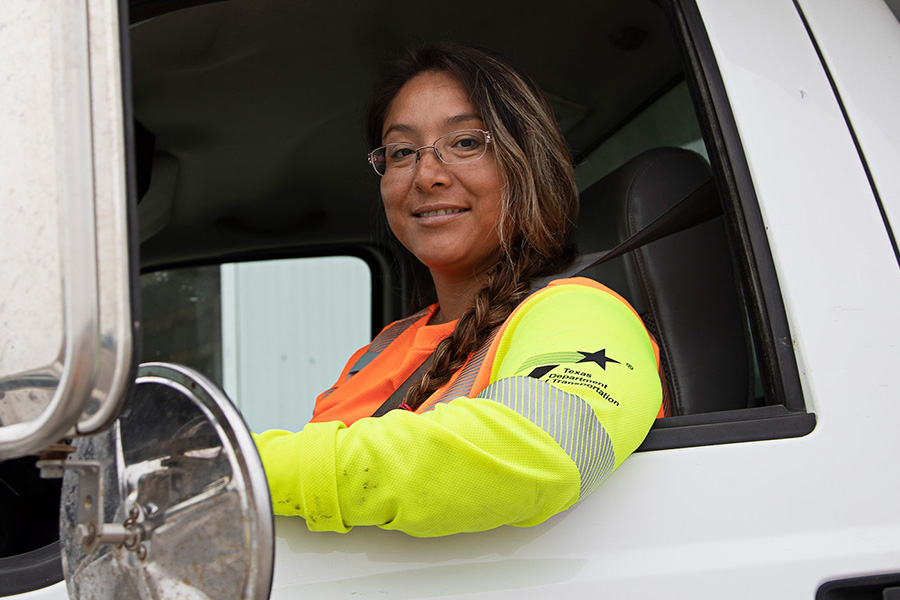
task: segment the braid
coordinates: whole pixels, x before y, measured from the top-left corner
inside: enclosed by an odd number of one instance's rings
[[[472,354],[484,343],[494,328],[502,324],[528,292],[528,281],[516,276],[515,270],[510,263],[504,262],[489,273],[486,285],[476,293],[472,307],[462,316],[452,334],[441,342],[436,348],[432,365],[419,381],[410,386],[407,396],[407,404],[414,410],[436,391],[449,381],[453,374],[461,368]]]

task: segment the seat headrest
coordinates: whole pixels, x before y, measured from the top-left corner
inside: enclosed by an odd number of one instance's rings
[[[733,267],[732,257],[722,217],[711,220],[642,247],[621,258],[609,261],[583,273],[616,290],[632,303],[660,344],[662,359],[670,385],[676,415],[747,407],[751,400],[753,380],[745,313]],[[698,154],[678,148],[657,148],[639,155],[586,189],[581,195],[581,214],[574,240],[583,254],[611,248],[645,226],[711,177],[707,161]]]

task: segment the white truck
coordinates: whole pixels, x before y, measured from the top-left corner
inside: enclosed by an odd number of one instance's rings
[[[592,0],[433,3],[270,0],[5,0],[0,5],[0,596],[29,600],[68,598],[817,598],[900,598],[900,391],[894,371],[900,358],[900,110],[900,4],[895,0]],[[265,479],[247,427],[301,428],[316,392],[329,387],[349,353],[404,311],[415,269],[376,230],[378,203],[357,131],[366,94],[381,61],[409,44],[433,38],[480,44],[505,53],[528,69],[549,94],[573,153],[584,208],[576,239],[586,252],[614,244],[711,176],[722,215],[647,245],[595,275],[628,296],[660,338],[677,414],[657,422],[642,447],[593,495],[541,525],[427,539],[366,527],[342,535],[310,533],[301,519],[272,518]]]

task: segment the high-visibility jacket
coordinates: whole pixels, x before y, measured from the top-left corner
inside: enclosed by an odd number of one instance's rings
[[[490,529],[505,524],[523,526],[536,525],[587,496],[640,445],[662,406],[658,347],[631,306],[615,292],[591,280],[580,277],[555,281],[525,299],[454,377],[413,412],[402,409],[371,417],[392,392],[408,378],[456,324],[426,325],[437,307],[393,324],[352,357],[335,386],[319,396],[313,420],[299,433],[271,429],[256,437],[277,515],[303,515],[310,530],[348,531],[354,525],[376,525],[418,536],[434,536]]]

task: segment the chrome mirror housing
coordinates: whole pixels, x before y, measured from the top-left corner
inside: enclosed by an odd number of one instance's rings
[[[35,453],[60,439],[99,431],[111,423],[135,375],[135,325],[132,307],[137,278],[131,242],[127,184],[118,0],[91,0],[87,2],[18,3],[14,10],[0,11],[0,44],[17,52],[0,65],[0,78],[8,83],[0,88],[0,127],[6,143],[0,145],[0,325],[0,460]]]
[[[274,564],[274,525],[267,482],[254,442],[242,418],[220,388],[190,368],[161,363],[142,364],[135,385],[115,424],[103,433],[75,440],[76,450],[67,457],[38,461],[44,476],[63,475],[60,529],[62,559],[69,594],[71,598],[160,599],[180,598],[261,599],[269,596]]]

